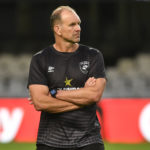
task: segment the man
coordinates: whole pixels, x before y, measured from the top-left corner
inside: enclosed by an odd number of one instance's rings
[[[50,18],[51,26],[54,33],[55,43],[34,55],[31,62],[29,76],[28,85],[31,97],[30,101],[34,106],[36,110],[41,111],[41,115],[39,128],[37,142],[37,150],[104,150],[104,146],[100,134],[100,126],[96,114],[96,103],[100,100],[106,83],[104,65],[102,54],[97,50],[84,45],[78,44],[80,40],[80,34],[81,30],[80,25],[81,21],[75,10],[68,6],[61,6],[54,10]]]

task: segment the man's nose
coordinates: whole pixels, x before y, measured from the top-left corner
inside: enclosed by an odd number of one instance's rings
[[[81,31],[81,29],[80,25],[76,25],[76,31]]]

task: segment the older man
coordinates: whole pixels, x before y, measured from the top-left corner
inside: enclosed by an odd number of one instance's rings
[[[41,115],[37,141],[37,150],[104,150],[104,147],[102,139],[100,135],[100,126],[96,114],[96,103],[100,100],[106,84],[104,64],[103,57],[100,51],[96,49],[80,44],[79,45],[81,28],[80,25],[81,21],[75,10],[68,6],[60,6],[53,11],[51,17],[50,16],[51,27],[54,33],[55,43],[44,49],[33,56],[30,67],[28,85],[31,97],[30,99],[36,110],[41,111]]]

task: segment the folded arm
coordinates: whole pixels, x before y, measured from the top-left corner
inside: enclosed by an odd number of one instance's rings
[[[50,95],[48,87],[44,85],[43,85],[34,84],[29,86],[29,90],[31,98],[30,100],[31,102],[34,106],[36,110],[41,111],[46,111],[52,113],[59,113],[75,110],[81,108],[81,106],[74,104],[70,102],[60,100],[56,98],[54,98]]]
[[[74,103],[72,104],[83,106],[90,105],[90,104],[98,102],[100,100],[104,90],[106,83],[106,79],[104,78],[97,78],[99,79],[95,79],[95,84],[92,86],[87,86],[87,84],[86,82],[84,88],[81,88],[77,90],[63,91],[61,90],[57,92],[56,97],[57,98],[63,100],[67,102]],[[88,80],[87,81],[88,83]]]

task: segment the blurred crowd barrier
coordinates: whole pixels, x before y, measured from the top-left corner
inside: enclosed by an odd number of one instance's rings
[[[103,97],[150,97],[150,68],[149,70],[150,64],[150,54],[140,54],[133,58],[123,58],[119,60],[116,66],[112,67],[107,67],[106,72],[107,76],[107,80],[108,80],[106,88],[104,92]],[[23,54],[15,56],[13,55],[8,54],[4,54],[0,56],[0,97],[28,97],[27,82],[28,75],[30,62],[31,58],[31,54]]]
[[[14,56],[9,54],[5,54],[0,56],[0,96],[3,97],[24,97],[28,96],[27,85],[27,81],[29,69],[30,61],[32,56],[29,54],[25,54]]]
[[[120,59],[115,67],[108,67],[106,71],[108,80],[106,88],[104,93],[104,97],[150,97],[150,54],[140,54],[133,58],[124,58]]]

